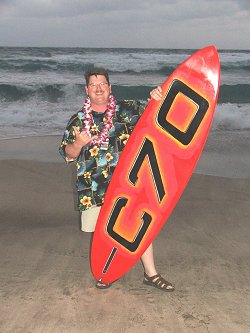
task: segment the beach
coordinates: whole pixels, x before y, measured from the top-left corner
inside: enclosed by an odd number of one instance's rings
[[[0,318],[0,331],[4,333],[43,332],[49,333],[112,332],[196,332],[225,333],[246,332],[250,330],[250,265],[250,226],[250,180],[248,176],[249,158],[246,153],[228,151],[230,161],[224,158],[224,163],[228,164],[224,171],[220,154],[215,155],[209,142],[213,143],[215,137],[211,136],[195,172],[174,211],[154,242],[156,264],[159,271],[165,278],[174,283],[176,291],[172,293],[164,293],[155,288],[143,284],[143,270],[140,261],[124,276],[106,290],[97,290],[89,267],[90,235],[79,231],[79,212],[74,209],[73,181],[74,177],[73,167],[66,165],[57,152],[61,137],[56,136],[28,137],[16,139],[0,140],[1,213],[0,236],[0,280],[1,305]],[[209,173],[210,165],[216,164],[216,158],[220,169]],[[237,169],[238,154],[242,157],[241,170]]]
[[[177,66],[195,51],[190,49],[146,49],[31,47],[0,47],[0,179],[1,183],[0,202],[0,294],[1,298],[0,333],[56,333],[109,332],[136,333],[140,332],[201,333],[241,333],[250,331],[250,259],[250,157],[249,153],[250,133],[250,81],[249,50],[219,50],[222,71],[219,96],[214,118],[207,142],[193,175],[175,209],[154,242],[156,267],[160,274],[175,285],[175,293],[164,293],[143,283],[143,270],[140,262],[107,290],[96,290],[89,262],[91,236],[80,231],[79,213],[76,209],[74,187],[75,176],[74,165],[67,166],[57,151],[66,125],[70,117],[81,108],[86,97],[84,93],[84,71],[91,66],[103,66],[109,70],[113,93],[116,99],[136,99],[145,104],[151,90],[164,82]]]

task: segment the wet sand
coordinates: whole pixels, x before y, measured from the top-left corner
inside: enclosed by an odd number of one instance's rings
[[[0,331],[4,333],[31,333],[126,332],[211,332],[250,332],[250,223],[250,179],[208,176],[200,174],[194,174],[176,208],[154,243],[155,255],[157,268],[162,275],[175,284],[176,289],[175,293],[164,293],[154,288],[142,284],[143,273],[140,261],[124,276],[108,290],[96,290],[89,265],[89,235],[81,232],[79,228],[79,214],[74,208],[72,189],[72,169],[66,166],[57,154],[56,149],[59,141],[57,137],[49,137],[38,140],[30,138],[0,141],[1,160],[0,165],[1,190],[0,195],[1,218],[0,229],[0,292],[1,298]]]

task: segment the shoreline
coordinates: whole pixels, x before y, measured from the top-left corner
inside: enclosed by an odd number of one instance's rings
[[[250,163],[249,148],[247,144],[250,134],[246,132],[242,134],[242,138],[238,134],[234,136],[235,144],[226,141],[222,133],[218,133],[210,132],[207,142],[202,153],[193,174],[207,175],[230,178],[246,179],[250,179],[250,171],[249,167]],[[25,136],[14,138],[10,138],[0,139],[0,160],[29,160],[45,162],[64,162],[58,151],[62,136],[62,135],[55,134],[53,135]],[[234,137],[232,133],[230,137]],[[245,141],[243,140],[245,135]]]

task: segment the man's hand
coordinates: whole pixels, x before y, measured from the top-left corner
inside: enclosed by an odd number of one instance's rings
[[[82,147],[86,145],[90,142],[91,142],[93,138],[92,137],[88,135],[88,133],[84,131],[80,132],[77,127],[74,126],[72,127],[75,133],[75,143],[77,146],[81,146]]]
[[[156,101],[160,101],[162,98],[162,90],[160,86],[157,87],[150,92],[151,99],[152,98],[156,100]]]
[[[73,126],[72,127],[75,133],[75,141],[71,144],[66,145],[65,149],[66,157],[67,161],[70,161],[76,159],[79,155],[83,147],[93,140],[93,138],[87,134],[88,133],[84,131],[80,132],[77,127]]]

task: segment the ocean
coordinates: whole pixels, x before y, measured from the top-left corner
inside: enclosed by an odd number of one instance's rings
[[[143,49],[65,48],[26,48],[0,47],[0,139],[6,139],[30,136],[61,135],[70,116],[81,108],[85,99],[84,84],[84,71],[91,66],[103,66],[109,70],[113,93],[117,99],[132,99],[147,100],[150,91],[157,85],[161,85],[168,75],[182,62],[196,50],[188,49]],[[250,51],[244,50],[219,50],[221,65],[221,84],[219,98],[211,133],[216,140],[210,142],[206,149],[218,149],[218,137],[223,144],[221,149],[227,149],[228,143],[236,149],[244,147],[247,152],[249,147],[250,111]]]

